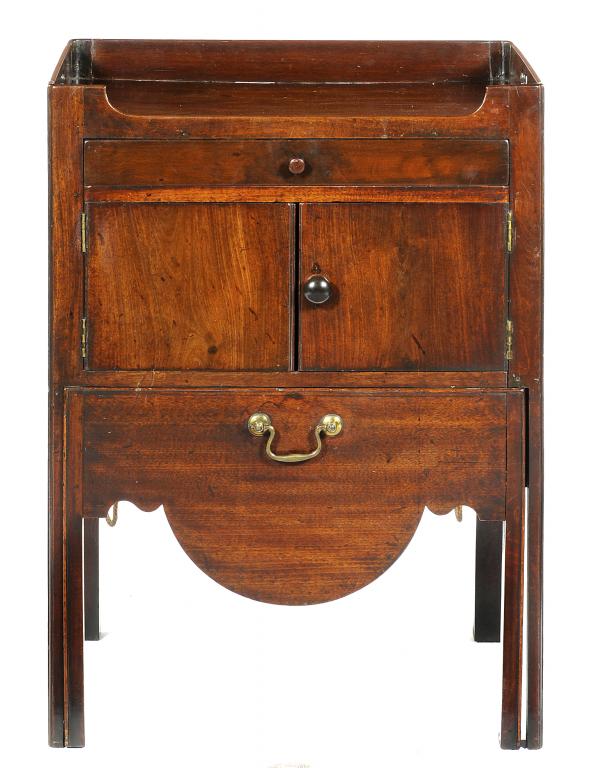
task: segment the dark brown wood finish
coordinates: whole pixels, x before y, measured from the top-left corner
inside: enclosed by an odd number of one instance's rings
[[[88,206],[88,247],[86,277],[86,308],[88,327],[88,365],[90,369],[184,369],[263,369],[288,370],[291,358],[291,318],[293,213],[292,206],[259,204],[111,205]]]
[[[524,400],[510,397],[507,402],[507,464],[510,469],[507,481],[505,557],[504,575],[505,581],[503,635],[503,680],[501,746],[505,749],[518,749],[521,745],[523,637],[524,591],[525,493],[525,419]]]
[[[84,634],[85,640],[100,640],[99,617],[99,533],[98,520],[94,518],[86,518],[83,523],[84,563]]]
[[[61,83],[75,77],[94,85],[87,86],[88,136],[158,136],[171,138],[203,135],[304,136],[310,137],[364,135],[368,137],[424,135],[502,135],[497,126],[506,118],[504,87],[510,76],[511,44],[498,42],[334,42],[184,41],[79,41],[79,66],[64,66],[56,79]],[[268,79],[277,85],[264,100]],[[302,114],[297,133],[291,118]],[[351,98],[344,96],[340,84],[347,84]],[[334,87],[342,94],[334,97]],[[301,104],[309,105],[303,114]],[[170,116],[185,118],[171,121]],[[196,114],[186,116],[191,108]]]
[[[513,360],[510,366],[510,381],[515,386],[526,386],[528,394],[528,477],[527,580],[527,748],[537,749],[542,746],[543,733],[542,710],[542,634],[543,568],[543,287],[543,86],[529,86],[510,90],[510,141],[513,148],[512,167],[513,179],[512,198],[515,226],[515,238],[510,271],[511,312],[514,324],[514,341]]]
[[[182,203],[189,202],[328,202],[448,202],[509,203],[509,187],[423,187],[331,186],[299,186],[285,185],[280,187],[271,186],[249,187],[147,187],[130,188],[108,187],[90,187],[85,189],[85,200],[89,202],[125,202],[129,203],[148,202]]]
[[[528,499],[527,552],[527,676],[526,746],[531,749],[540,749],[543,743],[543,575],[544,497],[543,414],[543,386],[541,380],[537,385],[528,387],[528,435],[527,448],[528,452],[527,469]]]
[[[214,115],[175,115],[175,98],[170,108],[154,108],[155,114],[145,115],[122,112],[110,103],[106,85],[89,85],[84,88],[87,138],[163,138],[167,139],[188,138],[290,138],[294,136],[301,138],[419,138],[438,137],[502,139],[506,137],[508,126],[507,104],[508,94],[504,86],[488,85],[485,89],[482,103],[469,114],[449,114],[436,105],[427,110],[423,106],[417,115],[404,104],[401,109],[394,103],[378,115],[363,115],[360,108],[353,106],[360,100],[349,99],[350,113],[342,115],[325,114],[301,116],[299,110],[285,107],[283,114],[251,114],[252,110],[243,115],[229,117]],[[153,102],[166,101],[167,85],[159,83],[154,89]],[[255,99],[255,87],[250,94],[250,101]]]
[[[290,43],[193,41],[79,41],[73,41],[54,74],[54,83],[85,83],[88,136],[158,136],[172,138],[205,135],[292,136],[296,117],[299,136],[383,136],[383,130],[388,136],[501,135],[499,126],[506,127],[506,83],[515,84],[525,75],[530,83],[538,80],[512,44],[500,42],[294,42]]]
[[[203,140],[179,141],[88,141],[85,146],[84,167],[86,187],[106,186],[110,187],[215,186],[233,185],[248,186],[288,184],[298,186],[362,185],[377,186],[403,185],[420,186],[502,186],[508,184],[508,145],[507,141],[430,139],[380,140],[269,141]],[[294,174],[288,165],[292,159],[303,160],[302,170]]]
[[[503,528],[502,524],[496,522],[477,519],[476,532],[475,598],[475,612],[473,634],[475,642],[500,642],[502,582]]]
[[[391,205],[383,204],[302,205],[301,226],[300,273],[301,282],[314,272],[324,274],[334,286],[333,298],[320,306],[301,299],[300,365],[302,369],[415,370],[502,370],[505,366],[505,328],[506,306],[505,269],[505,210],[504,206],[408,204]]]
[[[191,559],[222,584],[256,599],[298,604],[332,599],[360,588],[385,571],[409,543],[426,505],[440,515],[463,503],[477,510],[475,640],[497,640],[502,579],[504,583],[502,747],[541,747],[542,733],[542,86],[522,54],[509,42],[397,42],[121,41],[76,40],[67,45],[50,85],[51,226],[50,230],[49,741],[54,747],[84,744],[83,638],[98,638],[98,522],[114,501],[127,498],[147,510],[163,503],[172,529]],[[323,414],[337,412],[345,421],[341,435],[324,437],[321,455],[301,464],[275,463],[264,454],[265,439],[252,436],[245,425],[254,409],[271,414],[278,454],[314,448],[313,429]],[[325,304],[310,305],[302,293],[310,275],[328,278],[310,297],[331,296]],[[527,670],[522,646],[524,593],[528,598]],[[505,524],[505,564],[501,574],[502,535]],[[509,210],[513,218],[510,253],[507,224]],[[522,702],[523,674],[527,674],[527,700]],[[308,488],[321,488],[321,505]],[[529,485],[526,523],[524,482]]]
[[[505,519],[505,420],[507,392],[457,391],[453,393],[417,391],[296,390],[291,391],[255,390],[180,391],[144,390],[140,392],[86,391],[79,396],[84,399],[84,516],[103,516],[116,499],[129,499],[145,510],[163,504],[172,529],[188,555],[213,578],[234,591],[258,600],[287,604],[306,604],[335,599],[366,585],[390,566],[410,541],[426,504],[434,511],[444,514],[460,503],[474,507],[482,519]],[[319,458],[295,465],[270,461],[264,454],[265,439],[253,437],[247,430],[247,417],[261,410],[270,416],[277,432],[275,451],[280,453],[307,452],[313,447],[313,428],[327,412],[341,415],[345,427],[338,437],[326,437]]]
[[[390,387],[431,388],[441,387],[456,388],[503,387],[507,385],[507,373],[499,371],[470,372],[369,371],[352,372],[348,371],[292,371],[284,372],[244,371],[83,371],[71,383],[84,386],[128,387],[132,388],[169,387],[210,387],[214,386],[231,387],[300,387],[343,386],[358,388]]]
[[[298,82],[380,82],[488,82],[500,65],[492,59],[502,55],[501,44],[491,42],[431,41],[240,41],[92,40],[91,44],[92,76],[97,81],[121,80],[176,80],[206,82],[267,82],[270,74],[273,81]]]
[[[264,83],[184,82],[168,83],[164,90],[158,83],[123,80],[108,83],[106,93],[109,103],[120,112],[137,116],[169,115],[194,117],[203,116],[241,117],[245,114],[253,117],[308,116],[348,117],[352,114],[371,116],[393,115],[398,116],[460,116],[472,114],[479,108],[485,97],[485,86],[480,83],[431,82],[422,84],[362,83]]]
[[[505,73],[508,82],[514,85],[540,85],[540,79],[522,53],[513,43],[510,43],[508,54],[504,61],[504,70],[507,69]]]
[[[48,95],[50,187],[49,271],[51,286],[49,301],[49,356],[48,541],[49,562],[48,575],[49,742],[51,746],[64,746],[64,645],[64,603],[66,596],[64,577],[63,476],[64,431],[64,383],[79,367],[79,348],[81,315],[81,274],[79,213],[81,209],[82,185],[83,92],[73,87],[66,86],[50,90]]]
[[[63,625],[64,639],[63,645],[64,665],[64,745],[70,747],[83,747],[85,742],[84,711],[84,682],[83,659],[84,626],[83,605],[84,596],[83,573],[83,476],[82,436],[83,432],[82,405],[79,398],[69,397],[66,389],[65,413],[66,417],[65,429],[66,435],[64,471],[64,516],[63,520],[64,534],[64,621]]]

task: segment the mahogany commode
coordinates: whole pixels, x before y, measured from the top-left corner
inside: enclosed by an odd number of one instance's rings
[[[150,511],[163,504],[171,528],[188,556],[217,582],[247,597],[272,603],[311,604],[341,597],[371,582],[391,565],[409,543],[426,508],[440,515],[468,504],[477,514],[474,638],[478,641],[499,641],[503,609],[503,687],[501,746],[539,748],[542,743],[542,85],[516,48],[509,42],[262,42],[74,40],[67,47],[49,86],[50,218],[49,738],[51,746],[84,746],[83,641],[98,639],[98,522],[121,499]],[[523,663],[524,598],[527,602],[527,661]]]

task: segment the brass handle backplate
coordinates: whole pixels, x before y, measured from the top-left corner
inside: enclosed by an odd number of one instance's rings
[[[315,427],[316,448],[311,452],[304,454],[295,453],[280,455],[273,452],[271,448],[275,435],[275,429],[272,425],[270,417],[264,413],[254,413],[248,420],[248,430],[252,435],[261,437],[268,433],[268,438],[265,449],[266,455],[274,461],[288,463],[296,463],[306,461],[319,455],[322,449],[321,434],[332,437],[338,435],[343,427],[343,421],[338,414],[326,414]]]

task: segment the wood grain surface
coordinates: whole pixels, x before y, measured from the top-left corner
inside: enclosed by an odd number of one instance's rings
[[[518,749],[522,743],[523,659],[524,584],[526,515],[525,510],[525,468],[526,464],[525,447],[525,399],[509,398],[507,404],[507,463],[510,468],[507,480],[505,541],[504,590],[502,719],[501,724],[501,746],[505,749]]]
[[[414,202],[441,203],[448,202],[509,203],[509,186],[420,187],[344,186],[340,185],[320,186],[294,186],[286,185],[280,186],[237,187],[233,186],[206,186],[116,187],[85,187],[84,198],[87,202],[126,202],[130,203],[147,202],[175,203],[190,202]]]
[[[71,44],[78,55],[63,58],[57,82],[85,82],[86,136],[112,138],[162,137],[167,139],[209,137],[374,137],[506,137],[508,122],[508,83],[518,83],[522,73],[534,81],[533,73],[510,42],[412,41],[361,42],[335,41],[209,41],[83,40]]]
[[[220,390],[211,392],[146,390],[117,392],[88,390],[76,396],[84,400],[84,516],[103,516],[114,500],[127,499],[144,509],[153,509],[163,503],[171,526],[183,549],[203,570],[226,587],[254,599],[275,603],[304,604],[335,599],[364,586],[388,568],[410,541],[426,504],[435,512],[444,513],[461,503],[474,507],[483,519],[504,520],[506,471],[505,454],[507,392],[397,392],[338,390]],[[338,437],[325,438],[323,451],[318,458],[299,464],[278,464],[264,455],[264,439],[249,435],[246,419],[256,411],[268,412],[276,429],[275,450],[281,453],[310,451],[314,427],[325,413],[337,413],[344,419],[344,429]]]
[[[242,386],[251,388],[268,387],[294,388],[345,387],[360,389],[380,387],[389,389],[402,387],[427,389],[432,388],[499,388],[507,386],[507,373],[503,371],[457,371],[453,372],[439,371],[288,371],[281,372],[247,371],[98,371],[84,370],[70,382],[74,385],[125,388],[178,387],[182,388],[193,387],[201,388]]]
[[[288,370],[291,356],[291,331],[292,207],[285,204],[108,205],[88,205],[88,243],[86,296],[89,333],[89,367],[93,369],[235,369]]]
[[[175,114],[177,99],[167,103],[167,89],[165,85],[156,89],[160,94],[153,97],[155,114],[144,115],[123,112],[110,102],[107,84],[92,84],[84,87],[85,118],[85,134],[87,138],[160,138],[164,139],[217,138],[334,138],[424,138],[439,137],[504,139],[508,131],[508,87],[504,85],[489,85],[485,87],[482,102],[471,112],[452,115],[452,108],[441,109],[436,104],[434,91],[428,105],[422,103],[418,114],[406,109],[399,113],[389,108],[389,114],[366,115],[350,100],[350,113],[341,115],[328,114],[302,115],[295,110],[293,115],[284,110],[284,114],[252,114],[253,108],[229,118],[223,115],[199,114]]]
[[[506,301],[505,208],[499,205],[451,204],[444,205],[408,204],[303,204],[301,220],[300,281],[304,281],[314,270],[325,275],[334,286],[334,298],[322,305],[313,305],[301,298],[300,367],[304,370],[453,370],[504,370]]]
[[[293,83],[169,82],[165,83],[128,80],[108,82],[107,94],[110,104],[122,113],[139,116],[214,116],[237,117],[247,115],[254,117],[315,116],[348,117],[352,115],[445,116],[462,116],[474,113],[485,99],[485,85],[481,83],[432,82],[415,84],[367,83]]]
[[[135,80],[234,82],[268,82],[270,73],[273,81],[294,82],[377,82],[428,83],[432,81],[451,82],[490,82],[499,66],[503,43],[496,41],[307,41],[134,40],[91,40],[92,75],[95,81],[130,79]]]
[[[543,435],[542,430],[542,85],[523,55],[510,42],[130,41],[73,40],[61,56],[50,86],[49,707],[49,743],[53,746],[84,746],[84,607],[87,637],[98,637],[98,520],[115,500],[128,499],[147,511],[162,504],[179,544],[196,564],[227,588],[261,601],[301,605],[335,599],[363,587],[385,571],[410,542],[426,505],[440,515],[460,504],[475,507],[479,521],[475,633],[478,639],[497,639],[500,592],[500,531],[505,523],[502,747],[542,746]],[[345,422],[342,434],[325,440],[320,456],[303,464],[278,464],[266,458],[263,441],[246,431],[247,416],[260,409],[270,414],[278,435],[273,446],[278,453],[310,451],[314,427],[325,413],[339,413]],[[331,280],[335,297],[322,307],[299,301],[304,280],[320,270]],[[508,314],[514,325],[513,359],[505,361],[505,324]],[[513,215],[513,249],[506,254],[506,213]],[[306,161],[302,175],[287,172],[293,155]],[[82,320],[87,317],[89,357],[82,358]],[[523,646],[524,588],[527,592],[527,656]],[[82,254],[82,211],[87,212],[87,253]]]
[[[543,539],[544,534],[543,377],[543,287],[544,283],[543,184],[543,125],[544,93],[541,85],[514,90],[510,95],[511,141],[514,151],[512,167],[513,171],[512,203],[514,212],[515,238],[510,271],[510,289],[514,327],[513,361],[510,366],[510,384],[528,387],[528,461],[527,594],[527,686],[526,743],[528,748],[537,749],[543,746]]]
[[[63,526],[64,587],[63,598],[64,621],[63,626],[63,652],[64,710],[63,714],[64,746],[77,747],[84,746],[85,739],[84,688],[84,625],[83,522],[83,420],[82,413],[84,405],[81,398],[69,395],[66,389],[65,406],[65,420]]]
[[[507,141],[437,139],[367,140],[303,140],[273,141],[253,140],[127,141],[123,140],[89,141],[85,144],[84,169],[86,186],[139,187],[221,185],[244,185],[248,186],[286,184],[298,187],[310,185],[359,185],[464,186],[475,185],[502,186],[508,183],[509,158]],[[303,173],[294,174],[288,169],[291,158],[302,158],[305,164]]]
[[[48,673],[48,741],[51,746],[60,747],[66,744],[64,724],[65,720],[64,656],[65,638],[64,630],[66,590],[64,567],[64,382],[68,377],[73,378],[80,367],[80,324],[82,312],[82,263],[80,257],[80,234],[79,219],[82,197],[82,183],[83,92],[75,87],[66,86],[50,90],[48,96],[49,118],[49,202],[51,226],[49,233],[49,278],[51,287],[49,301],[49,381],[48,404],[49,415],[48,468],[49,472],[48,485]]]

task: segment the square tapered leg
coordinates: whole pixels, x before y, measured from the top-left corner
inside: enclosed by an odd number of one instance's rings
[[[476,527],[475,603],[474,638],[477,642],[500,642],[501,618],[502,566],[503,538],[503,523],[499,521],[483,521],[477,518]]]
[[[505,749],[517,749],[523,745],[521,739],[521,716],[523,661],[523,638],[524,563],[525,507],[525,421],[522,400],[508,397],[507,460],[508,471],[506,503],[506,528],[504,573],[505,583],[503,638],[503,673],[501,747]]]
[[[100,640],[99,619],[99,518],[85,518],[83,525],[84,551],[84,605],[85,627],[85,640]]]

